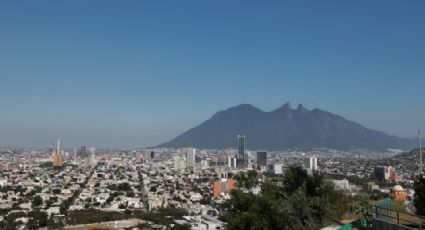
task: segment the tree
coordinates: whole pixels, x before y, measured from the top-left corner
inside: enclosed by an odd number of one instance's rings
[[[357,209],[356,211],[356,215],[360,218],[359,219],[360,222],[358,227],[362,229],[372,229],[373,214],[371,213],[373,212],[372,208],[367,201],[363,201]]]
[[[36,211],[29,212],[28,215],[29,219],[28,224],[28,228],[31,229],[40,229],[38,228],[43,227],[47,226],[48,218],[47,214],[44,212],[39,211],[41,210],[34,210]]]
[[[32,202],[32,206],[33,208],[38,207],[43,204],[43,199],[38,195],[36,196],[35,196]]]
[[[173,230],[189,230],[191,229],[191,225],[189,224],[174,224],[174,226],[170,229]]]
[[[61,193],[61,189],[54,189],[52,190],[53,194],[57,195],[57,194]]]
[[[324,226],[340,214],[335,211],[338,203],[342,200],[343,194],[334,189],[333,184],[324,180],[322,173],[315,173],[310,177],[305,170],[299,167],[294,167],[289,170],[284,177],[279,178],[274,182],[267,182],[262,185],[261,193],[257,196],[250,192],[247,193],[237,189],[232,190],[231,197],[227,205],[229,207],[225,217],[229,229],[314,229],[319,229]],[[242,179],[244,184],[247,182],[249,177],[254,178],[255,173]],[[245,177],[242,173],[241,177]]]
[[[421,175],[415,180],[414,185],[415,194],[414,197],[414,204],[416,208],[416,214],[424,216],[425,214],[425,178]]]
[[[131,216],[132,215],[132,211],[129,209],[125,209],[124,214],[127,216]]]
[[[249,189],[258,185],[258,175],[256,171],[255,170],[251,170],[247,172],[248,173],[242,172],[240,173],[235,176],[235,179],[239,187],[243,187]]]
[[[66,214],[67,211],[70,205],[70,202],[67,200],[65,200],[61,203],[60,208],[60,213],[62,214]]]
[[[157,190],[156,186],[152,186],[150,189],[151,192],[156,192]]]

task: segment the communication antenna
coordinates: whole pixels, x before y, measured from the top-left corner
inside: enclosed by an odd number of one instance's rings
[[[58,139],[57,148],[57,153],[60,154],[60,139]]]
[[[419,129],[418,131],[419,147],[419,155],[421,166],[420,164],[421,169],[420,174],[421,176],[423,171],[422,170],[422,147],[421,138],[422,140],[421,136],[421,132]]]

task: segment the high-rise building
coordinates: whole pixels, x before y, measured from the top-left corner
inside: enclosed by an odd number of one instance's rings
[[[386,167],[379,166],[375,166],[377,167],[374,167],[374,174],[373,176],[375,180],[383,182],[381,181],[383,181],[387,180],[388,176],[386,174]]]
[[[178,171],[183,170],[186,168],[186,159],[184,157],[180,156],[175,156],[173,157],[174,165],[174,170]]]
[[[238,157],[243,160],[245,160],[245,135],[238,135]]]
[[[267,152],[257,152],[257,169],[260,169],[262,165],[263,166],[267,166]]]
[[[394,167],[390,166],[375,166],[374,169],[373,178],[378,181],[382,181],[381,182],[390,180],[395,181],[397,180],[397,175],[395,170]]]
[[[196,151],[194,148],[187,148],[186,151],[186,166],[187,170],[192,171],[194,171],[195,167],[195,163]]]
[[[304,165],[307,170],[313,171],[318,170],[317,161],[317,157],[309,157],[304,160]]]
[[[236,157],[228,156],[228,167],[231,168],[236,168],[237,166],[237,159]]]
[[[56,152],[53,153],[52,157],[53,167],[62,167],[63,165],[63,157],[60,151],[60,139],[58,139],[58,143]]]
[[[245,135],[238,135],[238,152],[237,167],[242,168],[244,168],[246,166],[245,151]]]
[[[95,155],[95,151],[96,153],[95,147],[90,147],[88,150],[88,165],[93,166],[96,164]]]

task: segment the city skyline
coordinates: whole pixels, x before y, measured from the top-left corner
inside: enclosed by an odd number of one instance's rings
[[[345,117],[367,127],[402,137],[415,138],[418,129],[425,130],[424,108],[425,56],[424,1],[412,1],[407,4],[389,1],[345,3],[330,1],[324,3],[300,2],[292,3],[272,2],[260,5],[247,2],[224,2],[206,3],[194,2],[161,4],[152,2],[130,2],[118,5],[103,1],[58,3],[48,2],[0,2],[1,35],[0,40],[0,74],[2,115],[0,121],[0,146],[45,146],[59,137],[70,146],[135,147],[154,146],[171,139],[186,130],[199,124],[221,110],[243,103],[250,103],[268,111],[289,101],[294,105],[301,103],[309,108],[320,108]]]

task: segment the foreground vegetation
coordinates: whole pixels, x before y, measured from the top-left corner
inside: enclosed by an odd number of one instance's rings
[[[246,192],[245,185],[252,186],[252,173],[248,176],[241,178],[247,178],[247,181],[239,182],[240,188],[236,189],[231,192],[232,197],[228,204],[228,210],[224,217],[227,223],[227,228],[231,230],[246,229],[319,229],[337,219],[348,209],[348,204],[344,201],[346,198],[342,192],[336,190],[331,182],[326,181],[321,173],[316,172],[312,175],[308,175],[306,171],[299,167],[293,167],[286,173],[284,177],[275,178],[273,182],[266,182],[262,185],[260,195],[255,195],[250,192]]]

